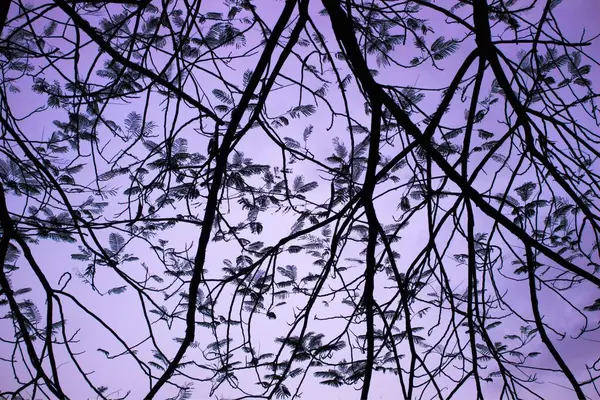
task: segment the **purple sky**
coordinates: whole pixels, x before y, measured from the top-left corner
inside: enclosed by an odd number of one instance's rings
[[[137,348],[140,359],[150,362],[154,346],[148,338],[148,329],[141,307],[153,308],[130,288],[124,294],[100,296],[74,274],[86,265],[72,260],[70,255],[78,251],[76,245],[47,241],[33,247],[34,255],[53,286],[58,288],[60,278],[66,271],[74,275],[66,291],[99,316],[130,345],[147,340]],[[129,399],[141,399],[148,391],[148,381],[130,356],[110,360],[95,349],[102,348],[114,356],[124,349],[106,330],[67,299],[62,299],[68,335],[78,334],[73,350],[88,352],[77,358],[95,385],[108,385],[109,391],[131,392]],[[578,340],[570,338],[579,332],[584,319],[559,298],[544,291],[540,294],[541,314],[557,331],[567,333],[566,340],[553,342],[580,380],[588,379],[586,368],[598,359],[597,333]],[[307,144],[315,158],[322,161],[332,153],[332,139],[337,138],[348,146],[350,139],[345,118],[336,117],[330,130],[331,113],[320,99],[316,114],[306,118],[290,119],[290,125],[274,130],[281,138],[289,137],[301,142],[304,129],[311,124],[314,130]],[[31,78],[25,77],[20,84],[21,93],[7,93],[8,107],[18,120],[19,133],[30,140],[47,140],[54,128],[52,120],[66,120],[65,111],[46,108],[27,118],[30,112],[46,104],[46,97],[31,92]],[[441,62],[438,69],[428,65],[402,71],[395,67],[381,68],[376,80],[383,84],[414,86],[433,89],[447,86],[474,45],[473,38],[468,38],[454,55]],[[173,126],[182,129],[179,135],[188,139],[190,152],[204,153],[209,140],[193,131],[198,121],[186,125],[198,112],[184,104],[176,111],[176,99],[165,102],[163,97],[153,93],[149,102],[148,119],[156,123],[157,143]],[[588,0],[569,0],[556,9],[564,36],[576,42],[586,26],[586,39],[599,33],[600,7],[597,2]],[[307,300],[303,296],[292,296],[286,305],[275,310],[278,319],[269,321],[264,315],[255,315],[251,331],[256,348],[261,353],[278,351],[273,339],[287,333],[295,309]],[[413,216],[395,248],[401,254],[400,265],[405,271],[428,241],[427,212],[425,208]],[[281,167],[281,151],[261,129],[252,129],[241,141],[238,148],[256,163]],[[268,247],[289,233],[298,215],[267,210],[258,217],[264,224],[264,232],[259,236],[247,234],[249,239],[263,241]],[[122,266],[123,271],[136,279],[144,278],[143,260],[152,274],[163,274],[164,267],[145,242],[133,239],[125,249],[141,259]],[[57,350],[63,387],[71,399],[95,398],[63,350]],[[496,271],[499,292],[508,292],[506,301],[526,318],[531,318],[531,307],[526,280],[518,282],[501,277]],[[267,101],[268,116],[282,114],[298,104],[298,87],[281,78]],[[342,399],[360,397],[356,387],[328,388],[309,373],[301,391],[304,399],[321,398]],[[211,242],[207,254],[207,279],[219,279],[224,258],[234,261],[240,253],[239,247],[233,243]],[[159,236],[179,251],[188,248],[194,254],[200,232],[199,227],[189,224],[179,224]],[[290,165],[292,176],[304,175],[306,181],[317,180],[320,186],[306,196],[316,203],[327,201],[330,189],[318,168],[304,160]],[[566,378],[541,372],[535,391],[544,399],[575,398]],[[151,325],[159,350],[171,358],[179,346],[172,338],[183,336],[185,326],[180,320],[169,329],[161,322]],[[446,257],[447,268],[456,294],[466,290],[466,267],[452,262],[450,255],[467,252],[466,242],[461,238],[453,241]],[[233,59],[229,66],[219,65],[219,71],[228,82],[241,86],[243,71],[254,68],[263,47],[258,47],[245,59]],[[130,111],[143,113],[146,97],[144,92],[139,98],[109,103],[103,115],[121,125]],[[391,374],[374,374],[370,395],[372,399],[401,398],[397,377]],[[210,91],[226,87],[199,67],[193,73],[204,93],[197,97],[191,79],[185,87],[204,104],[219,104]],[[102,218],[108,221],[127,217],[134,209],[118,216],[126,207],[122,192],[130,182],[124,175],[109,183],[120,193],[111,198]],[[381,223],[390,224],[402,214],[396,207],[401,195],[407,194],[403,189],[385,194],[375,203]],[[15,287],[32,286],[31,297],[43,312],[45,306],[42,289],[22,258],[21,269],[11,277]],[[103,82],[95,73],[102,63],[92,66],[99,49],[84,36],[78,73],[84,77],[92,67],[92,81]],[[283,253],[277,259],[277,266],[296,265],[300,276],[320,270],[307,255]],[[364,114],[364,102],[354,79],[347,92],[351,116],[364,126],[369,126],[369,117]],[[130,144],[113,137],[102,127],[100,138],[104,158],[109,161],[120,154]],[[464,32],[455,25],[446,24],[438,15],[431,15],[434,32],[427,35],[429,43],[439,36],[459,38]],[[523,323],[508,310],[498,310],[499,315],[508,314],[503,325],[489,332],[495,341],[516,332]],[[263,0],[256,3],[256,11],[272,28],[285,2]],[[598,288],[584,285],[568,293],[568,298],[579,308],[591,304],[598,296]],[[327,17],[319,16],[321,2],[312,1],[309,11],[333,50],[337,48]],[[95,283],[101,293],[125,284],[113,271],[103,267],[97,274]],[[446,126],[464,126],[464,112],[468,107],[469,93],[464,103],[457,100],[442,122]],[[338,321],[319,321],[312,319],[308,330],[323,332],[329,340],[339,334],[345,325]],[[542,353],[531,365],[555,368],[555,362],[537,337],[524,351]],[[337,299],[328,306],[319,303],[312,314],[322,318],[347,313],[349,309]],[[48,81],[74,75],[72,60],[43,71]],[[503,105],[497,104],[480,128],[505,132],[497,120],[504,120]],[[234,201],[220,206],[231,223],[244,222],[247,212]],[[226,47],[220,55],[239,55],[254,47],[260,39],[259,29],[252,28],[245,48]],[[17,387],[9,363],[0,363],[0,391]],[[292,55],[281,71],[283,75],[298,79],[301,66],[297,57]],[[326,98],[337,112],[343,112],[344,105],[339,91],[333,82]],[[18,215],[35,202],[12,196],[8,200],[10,212]],[[437,309],[414,321],[415,326],[424,327],[424,334],[437,323]],[[240,386],[254,393],[258,391],[255,374],[244,372],[239,375]],[[195,382],[192,399],[209,399],[210,382]],[[382,288],[390,283],[383,272],[377,279],[376,297],[382,301],[393,293]],[[226,314],[234,287],[228,285],[215,309],[219,313]],[[410,46],[395,48],[393,56],[406,63],[418,52]],[[500,379],[484,385],[485,399],[499,398],[501,388]],[[476,209],[476,232],[489,232],[493,223]],[[427,91],[427,97],[420,105],[425,112],[434,112],[440,97]],[[135,162],[133,156],[143,156],[148,152],[140,144],[122,159],[122,167]],[[196,339],[201,348],[214,341],[209,330],[198,328]],[[474,384],[468,382],[454,397],[460,399],[475,399]],[[504,244],[506,257],[502,272],[513,277],[513,256]],[[160,292],[149,296],[173,310],[180,296],[166,300]],[[393,144],[382,148],[383,156],[393,156],[404,146],[397,138]],[[0,320],[0,338],[12,339],[11,321]],[[224,384],[215,394],[219,399],[242,395]],[[76,178],[88,184],[96,179],[90,164]],[[174,208],[161,211],[161,218],[187,213],[180,203]],[[508,175],[501,175],[493,185],[494,194],[507,188]],[[345,282],[361,274],[363,266],[355,265],[343,274]],[[58,37],[48,41],[66,53],[73,45]],[[489,188],[492,176],[482,173],[474,185],[478,188]],[[205,363],[200,349],[191,348],[185,359]],[[306,72],[305,84],[315,90],[323,83]],[[600,42],[596,41],[585,50],[593,57],[600,57]],[[362,248],[349,245],[342,257],[358,257]],[[203,11],[220,10],[220,2],[202,2]],[[53,9],[45,17],[64,21],[66,17],[62,11]],[[98,236],[106,248],[111,230],[98,230]],[[176,395],[174,387],[165,386],[158,399]],[[152,54],[154,64],[163,65],[169,54]],[[409,169],[396,173],[403,185],[412,176]],[[209,376],[198,367],[183,370],[200,378]],[[74,205],[85,201],[87,194],[69,194]],[[520,255],[524,252],[517,240],[509,236],[512,249]],[[12,346],[0,345],[0,357],[9,358]],[[107,172],[109,163],[98,159],[98,173]],[[438,236],[442,245],[451,232],[445,227]],[[389,180],[375,191],[380,194],[394,186]],[[483,97],[489,93],[490,73],[484,79]],[[331,288],[340,287],[340,275],[327,282]],[[588,312],[590,326],[598,326],[598,316]],[[43,18],[32,25],[41,31],[48,21]],[[433,343],[444,331],[433,330],[429,339]],[[433,284],[423,290],[422,297],[440,287]],[[89,162],[91,156],[87,147],[80,162]],[[344,74],[351,72],[342,61],[336,60]],[[536,9],[527,16],[536,22],[540,12]],[[214,72],[216,67],[204,60],[202,67]],[[597,398],[589,384],[585,391],[589,398]],[[322,77],[333,81],[335,75],[326,70]],[[17,368],[23,379],[28,375],[21,364]],[[417,300],[413,310],[422,309],[426,304]],[[597,72],[589,75],[597,90]],[[531,176],[518,177],[514,188]],[[513,56],[518,48],[506,48],[506,54]],[[334,360],[350,355],[343,349]],[[93,26],[97,26],[97,18],[86,16]],[[363,326],[353,328],[356,334],[364,333]],[[582,243],[590,249],[593,237]],[[400,352],[407,353],[407,345],[398,346]],[[45,61],[35,60],[34,65],[38,69]],[[232,339],[240,341],[239,331],[235,331]],[[201,217],[204,204],[194,212]],[[289,387],[296,387],[299,379],[293,379]],[[482,375],[493,371],[493,362]],[[314,55],[310,63],[320,66]],[[212,124],[206,123],[206,131],[213,130]],[[72,31],[66,31],[65,37],[73,37]],[[299,54],[305,55],[306,49],[298,48]],[[445,0],[435,3],[446,8]],[[304,91],[305,101],[313,102]],[[176,377],[177,382],[182,383],[187,379]],[[442,378],[439,385],[450,384]],[[12,4],[12,16],[18,7]],[[414,113],[415,121],[423,119]],[[453,184],[446,190],[457,190]]]

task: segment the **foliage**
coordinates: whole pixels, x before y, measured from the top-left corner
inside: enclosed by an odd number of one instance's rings
[[[319,398],[329,391],[360,390],[362,399],[387,393],[372,383],[381,379],[397,398],[549,398],[548,382],[563,386],[570,397],[600,396],[597,385],[599,352],[570,352],[586,340],[598,340],[600,245],[598,108],[588,36],[563,29],[560,1],[371,1],[121,1],[54,1],[12,2],[0,44],[0,226],[0,262],[1,368],[15,379],[3,379],[0,396],[15,398],[218,398]],[[125,367],[128,381],[118,379]]]

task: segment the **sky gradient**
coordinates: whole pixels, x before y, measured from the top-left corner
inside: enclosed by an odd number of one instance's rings
[[[136,351],[143,362],[161,362],[152,355],[161,352],[170,359],[176,354],[186,323],[180,319],[167,324],[149,311],[161,305],[184,314],[186,309],[178,306],[188,292],[189,275],[165,274],[166,269],[189,268],[198,245],[208,189],[195,180],[202,195],[188,204],[184,198],[160,208],[159,189],[144,199],[130,189],[141,166],[148,169],[146,184],[165,166],[149,167],[159,156],[145,158],[156,144],[170,143],[171,151],[205,156],[216,124],[176,94],[166,98],[164,87],[149,85],[149,78],[134,77],[129,96],[100,103],[103,118],[124,127],[116,135],[106,121],[98,127],[98,145],[84,142],[79,153],[71,150],[54,159],[35,144],[44,144],[69,116],[66,110],[84,113],[86,104],[66,101],[61,107],[48,107],[48,95],[32,91],[35,77],[63,84],[74,77],[101,86],[114,79],[102,63],[111,59],[82,31],[60,25],[46,41],[68,56],[50,65],[44,57],[30,60],[33,69],[22,76],[6,67],[3,92],[3,116],[39,158],[63,169],[82,164],[75,183],[61,183],[71,204],[80,205],[98,188],[115,194],[94,199],[108,203],[94,219],[94,233],[102,248],[110,250],[117,233],[126,240],[118,250],[119,270],[98,264],[93,282],[80,274],[91,261],[79,262],[72,257],[82,242],[62,243],[44,239],[30,249],[51,286],[73,297],[60,294],[67,336],[76,339],[71,349],[94,385],[109,387],[105,393],[140,400],[150,391],[149,382],[133,356],[113,357],[125,350],[107,326]],[[253,126],[234,146],[256,165],[271,165],[270,174],[298,181],[297,187],[315,181],[319,186],[291,200],[250,213],[239,199],[253,197],[240,194],[232,179],[221,193],[232,198],[219,204],[222,228],[259,221],[264,225],[261,235],[240,228],[241,238],[271,247],[295,230],[307,229],[312,222],[297,223],[300,213],[320,211],[331,197],[327,170],[305,157],[282,156],[282,143],[324,164],[342,143],[348,149],[366,139],[371,120],[355,76],[342,93],[335,74],[353,74],[343,57],[336,57],[337,71],[311,50],[316,37],[302,32],[301,39],[282,67],[266,100],[261,120],[266,126]],[[273,29],[285,5],[283,1],[254,1],[264,25],[255,24],[245,33],[246,45],[221,47],[214,52],[227,60],[212,61],[209,50],[192,65],[182,89],[207,109],[230,108],[219,116],[230,120],[232,107],[242,101],[241,89],[249,83],[244,71],[254,70],[265,47],[260,44],[266,27]],[[460,189],[450,181],[442,187],[451,194],[436,205],[435,215],[425,206],[408,213],[398,207],[404,197],[414,206],[420,199],[410,196],[417,188],[411,179],[419,163],[414,153],[406,157],[407,166],[376,186],[373,205],[383,226],[390,228],[404,219],[410,224],[398,233],[394,246],[402,273],[412,264],[436,267],[435,259],[419,255],[430,240],[428,217],[438,223],[444,212],[454,204]],[[433,66],[430,60],[415,68],[377,65],[376,55],[368,55],[369,67],[379,70],[375,81],[385,86],[421,88],[425,98],[412,108],[411,118],[423,128],[440,103],[440,88],[446,88],[476,45],[473,36],[465,37],[464,27],[449,23],[438,13],[426,9],[423,14],[433,29],[425,35],[428,45],[440,36],[456,39],[461,44],[450,56]],[[501,307],[491,313],[504,323],[488,332],[493,341],[511,342],[505,335],[517,335],[524,324],[517,315],[533,320],[527,277],[515,275],[513,261],[525,254],[522,243],[475,207],[475,233],[496,233],[491,243],[504,257],[478,279],[494,297],[500,295],[511,308]],[[578,312],[598,298],[598,288],[586,282],[564,293],[575,308],[547,289],[538,292],[543,320],[556,330],[551,339],[580,381],[591,379],[586,368],[599,360],[597,331],[575,338],[586,321],[590,330],[598,326],[598,314]],[[255,251],[241,251],[239,236],[215,241],[213,229],[206,256],[202,295],[223,288],[213,310],[220,318],[232,311],[235,320],[250,321],[248,313],[243,314],[235,283],[222,284],[224,259],[243,264],[242,255],[260,258]],[[330,252],[326,249],[339,227],[333,222],[309,236],[285,244],[282,252],[255,269],[247,279],[273,274],[278,283],[286,280],[276,267],[296,266],[299,278],[320,273]],[[257,354],[276,353],[281,345],[274,340],[287,334],[315,283],[308,283],[273,310],[275,320],[264,312],[253,315],[251,325],[233,326],[229,335],[237,346],[250,335]],[[245,393],[223,384],[211,396],[212,374],[203,367],[217,365],[203,348],[228,335],[225,329],[198,327],[195,341],[183,360],[198,362],[181,371],[197,379],[191,399],[235,398]],[[362,294],[365,253],[367,217],[360,211],[354,218],[355,231],[336,260],[338,269],[327,276],[324,293],[346,286]],[[467,267],[453,255],[468,253],[468,243],[454,225],[466,226],[466,211],[462,205],[442,227],[435,241],[445,252],[446,271],[457,300],[467,288]],[[590,0],[568,0],[554,9],[563,37],[574,41],[599,35],[600,4]],[[419,314],[441,291],[437,273],[430,275],[419,299],[412,305],[414,322],[429,344],[443,338],[454,317],[435,308]],[[352,312],[341,293],[317,299],[306,330],[324,333],[324,344],[343,333],[347,322],[335,318]],[[63,346],[55,346],[63,390],[73,399],[96,398]],[[487,164],[472,186],[492,196],[507,189],[520,154],[510,153],[506,169]],[[39,196],[7,196],[7,207],[16,222],[44,203],[56,213],[64,209],[64,200],[55,189]],[[532,389],[545,400],[576,398],[567,379],[549,371],[539,371]],[[482,95],[499,97],[477,129],[498,133],[497,138],[506,132],[504,99],[491,91],[494,76],[487,72],[482,80]],[[301,388],[302,398],[359,398],[361,383],[338,388],[321,385],[311,370]],[[46,308],[44,290],[22,256],[10,278],[15,288],[33,287],[28,295],[44,314]],[[5,36],[19,25],[42,32],[51,19],[67,21],[64,10],[55,7],[46,12],[41,1],[35,3],[45,14],[29,24],[15,15],[18,5],[12,4]],[[472,92],[472,81],[452,103],[442,120],[446,131],[464,126]],[[332,53],[340,50],[328,16],[321,15],[322,3],[310,1],[308,33],[318,28]],[[398,377],[390,372],[374,374],[369,399],[401,398]],[[528,366],[556,369],[554,359],[537,336],[523,348],[524,353],[541,352]],[[173,226],[147,239],[139,234],[150,222],[141,220],[129,225],[139,206],[147,220],[173,219]],[[132,111],[156,125],[144,144],[135,140],[140,132],[126,132]],[[389,160],[408,146],[410,138],[401,131],[380,146],[382,160]],[[375,298],[382,305],[397,293],[384,270],[375,276]],[[424,56],[407,37],[405,46],[399,44],[388,54],[406,65],[415,57]],[[171,42],[160,51],[154,50],[142,57],[157,72],[170,60]],[[239,387],[254,396],[260,392],[255,371],[249,370],[238,373]],[[11,363],[3,361],[0,365],[0,391],[18,388]],[[273,71],[299,15],[296,7],[284,38],[274,52],[264,77]],[[93,26],[101,28],[100,17],[114,16],[123,6],[115,5],[89,15],[78,9]],[[3,126],[2,154],[25,158]],[[484,384],[485,400],[501,397],[501,378]],[[582,228],[581,247],[592,249],[598,232],[588,225]],[[357,346],[366,326],[362,318],[343,339]],[[530,50],[531,45],[497,44],[514,61],[520,50]],[[0,320],[0,335],[3,340],[15,340],[11,319]],[[453,398],[475,399],[475,385],[470,379]],[[524,166],[510,190],[528,181],[540,177]],[[226,7],[220,2],[201,2],[200,13],[223,11]],[[540,197],[567,195],[550,180]],[[264,172],[247,178],[250,186],[265,189]],[[588,77],[597,93],[597,61],[583,59],[593,67]],[[600,56],[600,41],[596,40],[584,49],[591,58]],[[155,398],[177,396],[178,389],[167,384]],[[310,243],[315,253],[290,251],[289,246]],[[9,360],[14,347],[7,343],[0,345],[0,356]],[[328,360],[333,363],[351,357],[347,347]],[[468,162],[471,173],[485,153],[473,153]],[[179,184],[173,171],[164,175],[164,186]],[[594,121],[574,111],[588,129],[597,131]],[[539,5],[525,15],[535,23],[542,12]],[[191,27],[208,35],[211,20]],[[22,361],[13,366],[24,380],[28,373]],[[143,296],[130,282],[148,281]],[[251,26],[240,18],[251,16],[244,10],[235,21],[238,27]],[[290,111],[304,104],[314,105],[314,112]],[[247,362],[251,357],[240,348],[235,360]],[[468,340],[466,326],[451,339]],[[8,76],[14,77],[20,92],[10,91]],[[232,152],[228,172],[233,173],[244,167],[235,165]],[[590,399],[598,398],[591,384],[584,389]],[[454,364],[447,367],[452,378],[461,377]],[[397,350],[409,357],[410,350],[404,341]],[[441,376],[439,386],[451,387],[451,379]],[[94,313],[106,326],[84,311],[74,300]],[[322,97],[313,95],[327,83],[328,92]],[[289,385],[293,393],[301,378],[292,378]],[[486,375],[494,370],[493,360],[481,372]],[[172,381],[182,385],[189,377],[175,376]],[[432,167],[432,176],[444,175],[438,166]],[[427,398],[435,398],[433,388],[426,387]],[[456,14],[469,18],[467,7]],[[24,229],[36,230],[23,218]],[[197,321],[211,322],[198,312]],[[426,374],[421,370],[418,379],[425,383]],[[182,167],[193,172],[193,161]],[[376,257],[386,257],[380,245]],[[93,243],[91,232],[82,237]],[[496,287],[490,290],[492,271]],[[467,72],[475,74],[476,61]],[[242,118],[242,127],[248,120],[250,112]],[[589,198],[596,210],[598,199]],[[432,366],[439,361],[429,354]],[[153,367],[156,378],[163,372]],[[436,6],[451,8],[438,0]],[[355,350],[352,357],[365,357]],[[138,258],[128,261],[125,253]],[[540,262],[552,264],[540,255]],[[484,143],[480,136],[474,146]],[[361,186],[364,174],[356,179]],[[509,30],[502,37],[511,39]]]

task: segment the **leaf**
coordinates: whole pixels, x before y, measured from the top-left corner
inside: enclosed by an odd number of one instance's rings
[[[527,182],[515,189],[515,192],[518,194],[522,201],[527,201],[533,193],[537,187],[537,184],[533,182]]]
[[[303,133],[303,138],[305,142],[307,141],[311,134],[313,130],[313,125],[308,125],[305,129]]]
[[[223,91],[219,89],[213,89],[212,93],[218,100],[224,103],[231,105],[235,104],[234,103],[233,99],[226,93]]]
[[[563,0],[550,0],[549,7],[550,10],[552,10],[558,6],[562,1]]]
[[[589,86],[591,83],[591,81],[587,79],[579,77],[572,82],[575,83],[577,85],[584,87]]]
[[[249,224],[252,233],[259,234],[263,231],[263,225],[259,222],[252,222]]]
[[[567,64],[568,71],[573,75],[575,75],[578,73],[578,69],[581,62],[581,53],[577,51],[572,53],[568,63]]]
[[[318,183],[316,181],[312,181],[301,186],[297,189],[296,190],[297,193],[305,193],[314,189],[318,187]]]
[[[351,82],[353,78],[354,77],[350,74],[349,74],[343,78],[340,84],[343,90],[344,89],[351,83]]]
[[[432,50],[434,60],[441,60],[447,57],[457,51],[459,47],[459,42],[453,39],[446,41],[444,37],[440,36],[439,38],[434,41],[431,47],[431,52]]]
[[[591,66],[589,65],[585,65],[581,67],[576,71],[581,75],[585,75],[590,73],[591,71]]]
[[[304,184],[304,178],[302,175],[298,175],[294,178],[293,185],[293,191],[297,193]]]
[[[109,243],[111,251],[115,254],[116,254],[124,247],[125,243],[125,239],[119,234],[114,232],[109,234]]]
[[[596,299],[592,305],[586,306],[585,305],[584,310],[589,311],[600,311],[600,298],[598,299]]]
[[[486,140],[491,139],[494,135],[494,133],[487,131],[483,129],[479,129],[478,132],[478,136],[482,139]]]
[[[450,139],[452,139],[458,136],[463,133],[463,129],[461,128],[457,129],[454,129],[449,131],[444,134],[443,133],[443,138],[447,140]]]
[[[407,196],[403,196],[401,199],[400,206],[401,210],[407,212],[405,211],[409,211],[411,206],[410,207],[410,202]]]
[[[71,175],[79,172],[84,169],[85,164],[80,164],[72,166],[66,168],[66,172]]]
[[[297,141],[293,139],[288,137],[284,137],[283,140],[285,145],[291,149],[297,149],[301,148],[301,144]]]
[[[133,134],[138,134],[141,132],[142,116],[138,113],[134,111],[131,111],[127,116],[124,121],[124,124],[126,129],[128,133]]]
[[[73,178],[71,176],[67,175],[63,175],[58,178],[58,180],[59,182],[65,184],[74,184],[75,182]]]
[[[214,107],[215,111],[219,112],[220,113],[227,113],[230,109],[230,107],[223,105],[218,105]]]
[[[302,246],[292,245],[293,246],[288,246],[287,251],[290,253],[297,253],[304,249],[303,248]]]
[[[111,295],[116,295],[124,293],[127,289],[127,286],[119,286],[121,287],[116,287],[109,290],[108,289],[108,294]]]
[[[282,384],[282,385],[278,386],[280,387],[274,392],[277,399],[284,399],[290,397],[291,395],[290,391],[289,390],[286,386]]]
[[[86,254],[76,253],[72,254],[71,253],[71,258],[75,260],[85,261],[90,259],[90,255]]]
[[[145,140],[142,142],[145,148],[151,152],[152,152],[159,148],[160,146],[159,144],[154,142],[150,140]]]
[[[310,116],[316,112],[316,108],[314,105],[310,104],[308,105],[300,105],[293,108],[289,113],[289,115],[293,118],[298,118],[301,114],[306,117]]]
[[[45,36],[49,36],[53,35],[56,30],[57,26],[58,25],[56,21],[52,21],[51,23],[44,28],[44,34]]]
[[[502,321],[496,321],[486,326],[486,328],[487,330],[492,329],[496,327],[497,327],[502,324]]]
[[[287,278],[293,281],[295,281],[297,277],[297,267],[294,265],[288,265],[284,268],[285,267],[277,267],[278,272],[280,273]]]
[[[13,292],[13,296],[18,296],[29,292],[33,289],[29,288],[23,288],[16,290]]]

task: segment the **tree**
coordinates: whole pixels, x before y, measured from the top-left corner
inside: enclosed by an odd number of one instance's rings
[[[0,295],[2,376],[0,395],[10,398],[172,398],[317,398],[338,394],[362,398],[450,399],[593,398],[599,396],[598,310],[600,210],[597,159],[599,155],[597,92],[591,80],[596,38],[568,24],[571,12],[584,19],[586,13],[555,0],[260,1],[237,0],[87,1],[50,0],[27,3],[11,2],[0,48],[2,76],[0,126]]]

